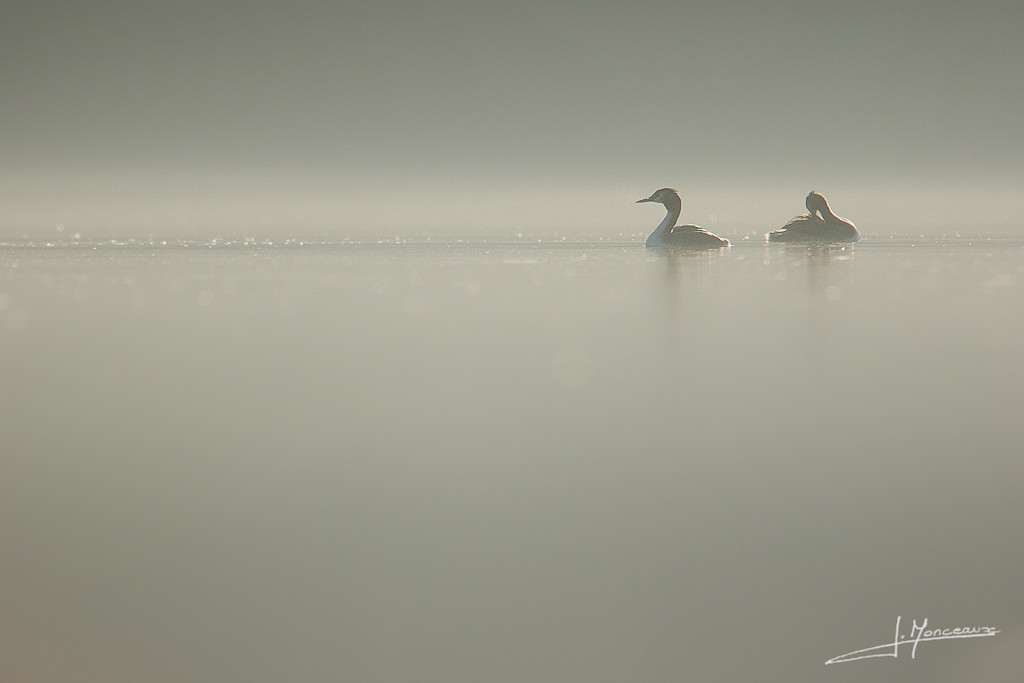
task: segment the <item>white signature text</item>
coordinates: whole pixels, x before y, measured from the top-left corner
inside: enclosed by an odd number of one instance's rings
[[[929,629],[927,617],[920,626],[914,618],[909,636],[900,634],[901,617],[897,616],[895,634],[893,642],[859,650],[835,657],[825,662],[826,665],[876,657],[898,657],[900,646],[911,645],[911,659],[915,658],[917,647],[920,642],[953,639],[985,637],[996,635],[999,631],[991,627],[971,627],[941,628]]]

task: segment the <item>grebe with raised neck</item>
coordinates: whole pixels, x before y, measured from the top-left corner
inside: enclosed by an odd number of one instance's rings
[[[853,242],[859,240],[859,234],[853,223],[834,214],[824,196],[813,191],[806,196],[805,205],[809,213],[796,216],[779,230],[768,233],[767,238],[769,242]]]
[[[639,200],[635,203],[655,202],[663,204],[667,210],[667,215],[650,236],[646,239],[646,247],[676,247],[692,249],[712,249],[730,247],[729,241],[713,234],[695,225],[674,225],[681,212],[681,201],[677,191],[670,188],[662,188],[653,193],[650,197]]]

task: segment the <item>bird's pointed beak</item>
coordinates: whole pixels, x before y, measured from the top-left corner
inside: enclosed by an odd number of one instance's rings
[[[636,204],[637,203],[643,203],[650,202],[653,200],[650,198],[642,198],[644,199],[637,200]]]

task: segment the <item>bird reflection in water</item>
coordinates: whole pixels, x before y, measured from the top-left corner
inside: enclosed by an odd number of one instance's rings
[[[699,344],[700,340],[694,331],[685,334],[682,330],[682,319],[685,312],[693,307],[695,301],[707,296],[714,265],[721,256],[722,252],[717,250],[705,250],[697,251],[674,249],[657,250],[656,255],[648,260],[664,260],[664,273],[665,337],[668,348],[678,350],[680,344]]]
[[[833,357],[830,351],[831,324],[830,310],[843,298],[844,288],[852,277],[853,247],[822,244],[812,244],[799,247],[787,247],[788,251],[804,250],[806,262],[807,322],[809,353],[812,360],[824,362]],[[849,268],[842,268],[843,265],[849,265]]]

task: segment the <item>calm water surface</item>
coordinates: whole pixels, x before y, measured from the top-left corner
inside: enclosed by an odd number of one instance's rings
[[[1024,242],[961,239],[866,239],[853,247],[809,248],[741,242],[725,253],[667,256],[630,244],[461,243],[457,244],[25,243],[0,246],[0,679],[15,681],[247,682],[325,681],[999,681],[1024,679],[1024,496]],[[824,666],[831,657],[892,641],[897,617],[935,627],[994,626],[996,637],[922,642],[915,653]]]

